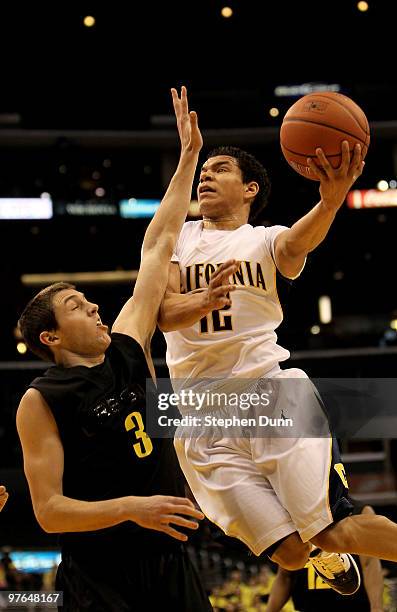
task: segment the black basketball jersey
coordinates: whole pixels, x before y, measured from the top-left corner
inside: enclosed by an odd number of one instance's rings
[[[339,594],[332,589],[317,576],[312,565],[308,564],[305,568],[294,573],[293,579],[292,596],[294,606],[298,612],[335,612],[336,609],[339,612],[370,612],[370,604],[362,581],[360,588],[354,595],[348,596],[343,596]],[[357,563],[361,572],[361,568],[358,558],[354,557]]]
[[[64,450],[63,492],[65,496],[86,501],[98,501],[127,496],[173,495],[184,497],[184,481],[173,446],[173,440],[169,438],[157,439],[150,438],[145,431],[146,414],[145,393],[147,379],[152,380],[141,345],[128,335],[114,332],[103,363],[93,367],[81,366],[68,367],[54,366],[47,370],[43,377],[36,378],[30,386],[40,391],[52,411],[58,427]],[[180,542],[159,532],[141,528],[135,523],[128,521],[114,527],[90,532],[61,534],[61,543],[70,550],[82,550],[88,544],[101,546],[131,547],[131,536],[134,544],[144,543],[144,549],[163,550],[168,547],[180,546]]]

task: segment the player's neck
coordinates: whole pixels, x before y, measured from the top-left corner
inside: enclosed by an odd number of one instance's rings
[[[67,351],[63,351],[61,355],[60,354],[56,360],[56,365],[67,368],[78,366],[93,367],[100,364],[104,361],[105,357],[104,353],[100,355],[90,356],[81,355]]]
[[[228,217],[230,218],[213,218],[203,217],[203,229],[210,230],[227,230],[231,231],[236,229],[247,223],[247,220],[244,218]]]

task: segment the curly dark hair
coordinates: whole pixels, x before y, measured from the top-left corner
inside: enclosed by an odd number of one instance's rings
[[[267,204],[271,188],[271,184],[270,179],[266,170],[258,160],[251,154],[237,147],[231,146],[220,146],[210,151],[207,156],[207,159],[221,155],[225,155],[235,158],[242,173],[242,177],[244,184],[253,181],[257,182],[259,186],[259,190],[250,207],[249,222],[256,220]]]
[[[54,362],[54,355],[50,348],[43,344],[40,340],[40,332],[54,330],[58,327],[53,307],[53,298],[55,294],[64,289],[75,289],[75,286],[69,283],[61,282],[57,282],[43,289],[31,299],[24,309],[18,322],[18,326],[20,330],[24,340],[31,351],[45,361],[49,360]]]

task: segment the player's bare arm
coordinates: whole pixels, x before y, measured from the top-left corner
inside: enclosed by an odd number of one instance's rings
[[[202,139],[196,113],[192,111],[189,114],[186,88],[182,87],[180,98],[176,90],[172,88],[172,96],[181,146],[181,152],[178,166],[160,206],[146,232],[143,244],[142,260],[133,295],[123,308],[115,322],[112,331],[124,333],[133,337],[142,345],[148,357],[150,340],[156,325],[158,311],[167,285],[168,267],[176,241],[186,217],[190,201],[194,175],[202,145]]]
[[[64,453],[55,419],[40,392],[31,388],[23,396],[17,412],[17,427],[23,450],[25,474],[28,482],[35,515],[44,531],[57,533],[66,532],[79,532],[92,531],[113,526],[128,520],[135,522],[143,527],[163,532],[179,540],[184,541],[188,538],[171,525],[195,530],[197,526],[197,520],[203,519],[203,514],[194,507],[190,500],[183,498],[164,496],[139,497],[131,496],[101,501],[87,502],[63,496],[62,481],[64,466]],[[184,517],[191,517],[194,521]]]
[[[1,485],[0,488],[0,511],[3,509],[7,501],[9,495],[4,485]]]
[[[360,145],[356,145],[351,160],[347,141],[343,141],[341,149],[342,153],[342,160],[340,166],[334,170],[321,149],[317,149],[317,163],[309,158],[307,163],[320,182],[319,188],[321,200],[312,210],[296,222],[291,228],[279,234],[275,243],[275,256],[277,268],[286,277],[293,278],[299,273],[303,266],[306,256],[318,246],[325,238],[331,226],[337,212],[342,205],[350,188],[361,174],[364,168],[364,162],[362,161]]]
[[[235,285],[231,284],[229,279],[238,269],[240,263],[233,260],[228,260],[219,266],[212,276],[208,287],[184,294],[180,294],[180,273],[179,264],[171,263],[169,267],[168,285],[160,307],[158,322],[159,328],[164,332],[173,331],[191,326],[210,312],[231,305],[230,292],[235,291]]]

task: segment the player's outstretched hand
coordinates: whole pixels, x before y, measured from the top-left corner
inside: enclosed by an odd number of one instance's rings
[[[364,168],[365,163],[362,159],[361,146],[356,143],[352,156],[350,156],[348,141],[342,141],[341,150],[342,161],[338,168],[334,169],[321,148],[316,150],[317,159],[316,162],[309,158],[307,162],[312,172],[320,181],[320,191],[321,199],[325,207],[331,211],[336,212],[343,203],[349,190],[353,184],[362,173]]]
[[[3,509],[6,503],[9,496],[4,486],[0,486],[0,511]]]
[[[176,539],[181,541],[185,541],[189,538],[183,533],[172,526],[173,525],[193,530],[198,528],[197,520],[202,520],[204,516],[202,512],[196,509],[190,499],[168,496],[157,495],[148,497],[134,497],[131,515],[131,520],[145,528],[163,532]],[[186,516],[194,518],[195,520],[189,520]]]
[[[174,109],[177,122],[177,126],[181,144],[182,151],[190,151],[197,154],[201,149],[203,144],[202,136],[198,126],[198,119],[195,111],[189,111],[188,106],[187,91],[185,86],[182,86],[180,98],[176,89],[172,87],[171,91]]]
[[[213,274],[212,274],[209,285],[204,298],[204,306],[213,310],[221,309],[232,304],[229,294],[229,292],[234,291],[236,287],[232,284],[230,284],[229,277],[237,271],[241,263],[233,259],[231,259],[221,264]]]

